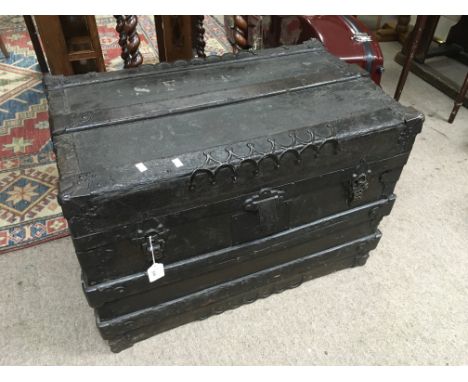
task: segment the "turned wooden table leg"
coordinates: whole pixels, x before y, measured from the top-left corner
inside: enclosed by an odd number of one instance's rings
[[[462,105],[466,94],[468,89],[468,73],[467,73],[463,84],[458,95],[457,96],[455,100],[454,106],[448,120],[449,123],[453,123],[454,120],[457,114],[459,109]]]
[[[249,49],[248,42],[248,25],[247,16],[243,16],[236,15],[234,18],[234,37],[236,51],[237,50]]]
[[[399,15],[397,21],[397,25],[396,23],[395,31],[397,35],[397,40],[404,44],[404,42],[408,33],[409,29],[409,25],[411,18],[411,16],[405,15]]]
[[[123,15],[115,15],[114,18],[115,18],[117,23],[116,28],[116,30],[119,35],[119,40],[118,42],[121,48],[121,57],[124,62],[124,68],[127,68],[130,60],[130,57],[127,46],[127,38],[125,30],[125,19]]]
[[[197,15],[193,17],[193,42],[194,46],[197,56],[201,58],[206,58],[205,49],[206,44],[204,38],[205,30],[203,25],[204,21],[204,15]]]
[[[124,68],[139,67],[143,62],[143,58],[139,50],[140,39],[136,30],[138,19],[136,15],[116,15],[115,18],[117,22],[116,30],[119,34],[119,44],[122,50],[121,56],[124,62]]]
[[[138,20],[137,16],[133,15],[129,15],[131,16],[126,16],[125,21],[125,25],[128,42],[127,46],[131,59],[129,67],[136,67],[140,66],[143,62],[143,58],[139,50],[140,40],[138,33],[136,31]]]
[[[405,60],[399,80],[395,92],[394,99],[398,101],[399,100],[404,86],[408,76],[415,53],[418,47],[419,41],[421,37],[422,32],[426,23],[428,16],[418,16],[414,30],[413,40],[412,41],[409,52],[407,54]]]

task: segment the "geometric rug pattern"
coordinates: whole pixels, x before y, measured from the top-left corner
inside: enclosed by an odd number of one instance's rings
[[[57,200],[58,173],[51,141],[48,120],[48,106],[36,57],[22,16],[0,16],[0,34],[10,54],[10,58],[5,58],[0,52],[0,254],[68,235],[68,228]],[[123,63],[120,57],[120,49],[113,16],[96,16],[100,40],[107,71],[122,69]],[[141,40],[140,48],[145,64],[158,63],[157,44],[153,16],[139,16],[138,32]],[[225,36],[223,26],[214,17],[206,16],[204,25],[207,55],[221,54],[232,50]]]

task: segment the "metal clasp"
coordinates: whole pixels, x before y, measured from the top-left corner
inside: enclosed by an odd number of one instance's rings
[[[152,219],[144,222],[140,223],[134,235],[131,239],[132,244],[141,250],[143,254],[151,253],[152,249],[154,252],[155,258],[161,258],[163,255],[163,251],[169,236],[169,229],[167,228],[161,223],[156,219]]]
[[[363,160],[361,160],[360,164],[357,166],[352,174],[352,177],[348,184],[348,200],[349,204],[354,202],[359,201],[363,198],[365,192],[369,187],[369,182],[372,171],[368,167],[367,163]]]
[[[368,34],[364,32],[357,32],[350,38],[353,40],[357,42],[370,42],[372,41],[372,37]]]
[[[146,240],[146,250],[151,254],[153,262],[153,263],[157,262],[154,260],[162,258],[163,254],[162,253],[162,246],[165,242],[159,238],[157,234],[156,235],[148,236]]]
[[[277,222],[279,218],[278,213],[278,207],[280,203],[284,198],[284,191],[268,189],[262,189],[260,193],[250,198],[245,201],[244,207],[246,211],[258,212],[260,220],[260,224],[267,226],[273,225]]]

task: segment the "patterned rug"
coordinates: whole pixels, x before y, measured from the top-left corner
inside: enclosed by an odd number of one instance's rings
[[[0,54],[0,254],[68,235],[67,223],[57,202],[57,191],[58,174],[51,142],[48,121],[48,108],[41,79],[41,75],[27,29],[21,16],[0,16],[0,34],[10,54],[9,59]],[[113,16],[96,16],[100,39],[107,70],[117,70],[123,67],[115,27],[115,22]],[[140,49],[144,59],[144,64],[158,63],[157,45],[153,16],[139,16],[138,30],[141,41]],[[217,19],[208,15],[205,19],[206,54],[210,55],[223,53],[232,50],[225,37],[223,27]]]

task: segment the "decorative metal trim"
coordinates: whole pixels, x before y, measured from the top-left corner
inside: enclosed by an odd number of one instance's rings
[[[92,120],[93,117],[95,113],[93,112],[95,111],[87,111],[77,115],[76,115],[72,118],[71,122],[71,126],[76,127],[74,126],[79,126],[84,123],[87,123]]]
[[[305,133],[309,136],[305,139],[300,138],[296,131],[289,132],[289,136],[291,143],[287,145],[283,145],[272,138],[267,139],[271,146],[270,151],[264,152],[257,149],[253,143],[245,143],[249,150],[248,154],[244,156],[237,154],[232,148],[224,148],[227,155],[226,159],[220,160],[215,158],[211,152],[203,152],[205,159],[204,163],[193,171],[190,177],[189,184],[190,191],[195,189],[195,178],[203,174],[207,175],[212,185],[216,184],[216,179],[221,170],[226,168],[230,170],[232,183],[236,183],[238,179],[239,170],[242,166],[249,165],[253,167],[253,175],[256,176],[260,173],[260,165],[265,161],[270,160],[273,162],[276,169],[280,168],[283,158],[289,155],[294,155],[296,165],[301,165],[304,151],[311,149],[314,153],[314,157],[317,158],[323,148],[328,144],[333,144],[335,154],[340,150],[340,146],[335,132],[328,138],[318,137],[308,128]]]

